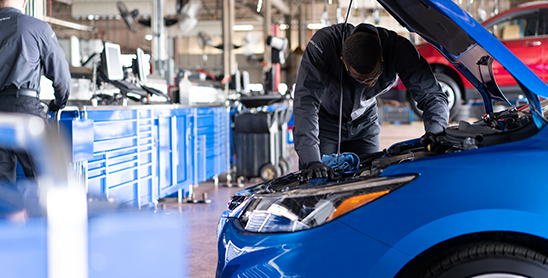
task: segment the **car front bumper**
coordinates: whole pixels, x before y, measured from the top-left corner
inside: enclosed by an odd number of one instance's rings
[[[393,277],[405,263],[409,261],[410,257],[352,228],[337,220],[309,230],[291,233],[266,234],[260,233],[252,233],[245,231],[237,219],[233,218],[225,218],[225,213],[219,222],[218,255],[218,263],[216,277],[220,278],[229,277],[350,277],[358,274],[362,277]],[[386,265],[387,260],[391,265]]]

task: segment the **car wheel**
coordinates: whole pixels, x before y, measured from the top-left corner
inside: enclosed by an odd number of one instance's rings
[[[448,120],[452,120],[457,114],[461,106],[462,93],[456,81],[455,81],[449,76],[442,73],[434,73],[441,87],[443,92],[448,96],[448,104],[450,115]],[[407,95],[407,99],[413,111],[417,114],[422,117],[423,111],[418,108],[416,103],[411,94],[408,91]]]
[[[265,181],[267,181],[271,180],[280,176],[280,168],[269,163],[264,165],[259,169],[259,174],[261,178]]]
[[[544,255],[531,249],[508,243],[490,242],[480,242],[464,246],[436,263],[427,270],[422,277],[427,278],[462,278],[466,277],[475,278],[514,278],[537,277],[548,277],[548,265],[545,263],[548,258]]]
[[[281,170],[281,174],[282,176],[288,174],[290,171],[290,164],[288,159],[281,157],[279,159],[279,166]]]

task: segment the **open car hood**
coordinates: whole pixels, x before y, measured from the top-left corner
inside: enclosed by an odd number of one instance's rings
[[[548,99],[539,100],[539,96],[548,97],[548,87],[513,54],[481,25],[450,0],[378,0],[401,24],[418,33],[433,44],[442,54],[474,84],[483,97],[488,115],[472,123],[460,121],[458,125],[450,126],[441,134],[436,135],[426,147],[418,138],[397,143],[382,151],[360,156],[358,169],[350,171],[336,166],[334,178],[309,178],[306,172],[296,172],[241,190],[231,197],[227,210],[219,223],[226,223],[229,218],[236,219],[246,231],[255,233],[294,232],[313,228],[326,223],[339,216],[359,207],[411,183],[406,194],[414,192],[413,188],[422,188],[442,173],[456,170],[451,167],[431,167],[440,163],[444,165],[455,163],[461,165],[466,162],[486,159],[485,164],[494,169],[508,157],[508,151],[527,150],[531,151],[542,147],[547,131],[541,130],[548,123],[543,115],[542,106],[548,107]],[[494,81],[491,65],[495,59],[501,63],[516,79],[529,100],[529,106],[493,112],[493,100],[507,101]],[[478,150],[484,147],[492,147],[485,150]],[[422,177],[422,181],[412,182]],[[465,166],[462,171],[470,170]],[[536,138],[532,137],[537,134],[541,134]]]
[[[493,100],[509,102],[499,88],[494,78],[492,70],[492,62],[496,60],[512,74],[526,95],[532,108],[536,125],[540,127],[545,125],[546,121],[543,115],[538,96],[543,97],[548,97],[548,86],[539,78],[507,48],[470,15],[451,0],[377,0],[402,26],[412,32],[416,32],[441,52],[478,90],[482,96],[485,104],[486,113],[493,113]]]

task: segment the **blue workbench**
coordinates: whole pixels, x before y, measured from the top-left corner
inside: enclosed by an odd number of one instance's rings
[[[218,176],[228,171],[230,151],[230,127],[228,107],[222,106],[143,105],[133,106],[83,106],[77,114],[65,109],[59,118],[75,145],[72,149],[74,160],[76,170],[80,173],[89,193],[101,195],[119,202],[135,206],[152,205],[162,198],[178,193],[188,198],[192,195],[193,186]]]

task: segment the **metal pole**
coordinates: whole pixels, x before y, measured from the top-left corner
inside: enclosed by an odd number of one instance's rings
[[[271,25],[272,19],[271,15],[272,13],[271,0],[263,0],[264,17],[263,36],[263,42],[266,42],[267,38],[271,35]],[[263,72],[263,78],[265,78],[268,71],[272,70],[271,48],[265,43],[264,51]],[[264,88],[264,93],[269,91],[273,88]],[[272,77],[270,84],[271,86],[274,81]],[[266,79],[265,80],[265,85],[267,84]]]
[[[230,71],[231,65],[230,67],[231,59],[230,61],[232,41],[231,40],[231,33],[230,31],[232,28],[230,24],[231,23],[230,16],[230,10],[229,8],[231,0],[223,0],[223,18],[222,22],[223,38],[223,67],[224,79],[231,75]],[[227,81],[224,85],[225,95],[228,95],[229,85]]]
[[[163,76],[165,71],[164,67],[165,53],[164,14],[164,0],[153,0],[152,33],[153,31],[153,42],[152,46],[154,63],[153,64],[154,69],[154,73]]]

